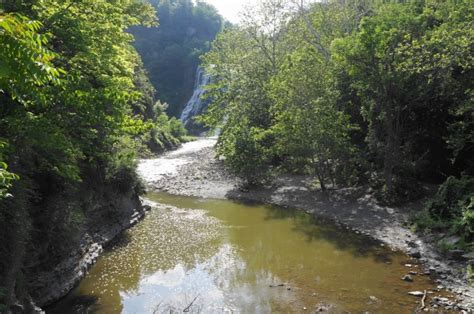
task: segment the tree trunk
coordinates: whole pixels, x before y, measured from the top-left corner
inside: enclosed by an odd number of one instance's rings
[[[387,114],[387,135],[385,148],[384,165],[384,178],[388,193],[392,194],[393,190],[393,178],[394,156],[394,151],[395,137],[393,125],[393,120],[391,114]]]
[[[388,193],[392,194],[393,190],[393,171],[396,165],[399,163],[400,137],[402,127],[401,126],[401,111],[398,105],[392,102],[387,109],[386,126],[387,137],[386,140],[384,162],[384,178]]]

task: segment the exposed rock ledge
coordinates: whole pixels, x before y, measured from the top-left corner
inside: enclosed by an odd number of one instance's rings
[[[95,263],[107,244],[123,231],[131,227],[143,218],[146,212],[150,207],[143,204],[137,195],[130,197],[122,196],[113,201],[113,204],[108,204],[108,206],[113,206],[118,214],[115,221],[104,222],[109,219],[100,216],[99,211],[97,216],[89,220],[94,221],[88,225],[85,232],[81,236],[80,246],[51,271],[39,273],[34,279],[29,285],[33,300],[36,304],[42,307],[46,306],[60,299],[69,293],[87,273],[88,269]]]

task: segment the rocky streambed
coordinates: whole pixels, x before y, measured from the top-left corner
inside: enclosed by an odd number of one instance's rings
[[[142,161],[138,170],[146,180],[150,189],[169,193],[175,195],[195,196],[204,198],[245,200],[277,205],[284,207],[301,209],[318,217],[329,219],[344,228],[352,230],[357,234],[363,234],[380,241],[389,248],[407,253],[413,261],[406,264],[406,275],[403,279],[408,281],[417,280],[416,276],[430,276],[436,284],[434,289],[429,291],[425,302],[433,309],[441,307],[447,310],[472,312],[474,308],[474,287],[468,283],[465,272],[468,261],[457,260],[455,256],[448,257],[440,254],[431,243],[435,243],[434,239],[421,237],[410,230],[407,223],[410,212],[420,207],[422,203],[414,203],[401,208],[379,206],[370,195],[370,191],[365,188],[336,190],[326,195],[310,189],[312,179],[304,176],[282,176],[275,178],[270,185],[256,189],[248,190],[241,190],[239,180],[227,172],[222,161],[215,158],[214,145],[217,139],[205,138],[185,145],[181,148],[158,158]],[[436,292],[449,291],[456,296],[456,300],[443,297],[435,297]],[[419,295],[420,299],[425,295],[423,291],[406,291]]]

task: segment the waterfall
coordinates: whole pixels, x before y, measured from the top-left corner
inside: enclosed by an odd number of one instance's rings
[[[201,96],[205,94],[206,90],[204,89],[206,85],[210,84],[211,80],[210,75],[206,74],[203,68],[199,67],[197,69],[194,90],[192,97],[190,98],[182,112],[180,119],[187,128],[191,122],[192,125],[192,118],[196,116],[201,114],[207,107],[208,101],[201,99]]]

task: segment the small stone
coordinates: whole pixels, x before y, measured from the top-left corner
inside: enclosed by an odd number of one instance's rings
[[[413,278],[409,275],[406,275],[402,277],[402,280],[408,282],[413,282]]]
[[[441,297],[437,297],[434,299],[438,302],[445,303],[449,302],[449,299],[447,298]]]
[[[287,290],[291,290],[290,286],[289,288],[288,286]]]
[[[410,257],[415,258],[421,258],[421,254],[419,250],[415,249],[411,249],[408,254]]]
[[[424,292],[418,291],[412,291],[407,293],[409,294],[409,295],[418,297],[422,297],[424,296]]]
[[[418,274],[417,273],[416,271],[410,271],[409,274],[410,275],[414,276]]]
[[[463,258],[469,260],[474,260],[474,252],[472,252],[462,255]]]
[[[412,241],[407,241],[407,245],[412,248],[416,248],[417,246],[416,242]]]
[[[306,312],[307,308],[308,307],[303,307],[303,311],[304,309]]]
[[[373,296],[369,296],[369,299],[374,302],[378,302],[379,300],[377,297]]]

